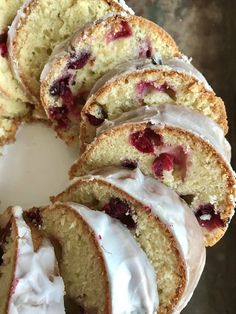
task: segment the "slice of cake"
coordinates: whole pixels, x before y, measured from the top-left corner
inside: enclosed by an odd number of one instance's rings
[[[155,314],[158,307],[158,299],[156,283],[156,276],[152,266],[144,253],[134,240],[130,233],[118,220],[114,219],[103,213],[97,211],[93,211],[84,206],[77,204],[62,204],[58,203],[53,206],[40,209],[36,209],[29,214],[33,222],[39,223],[43,231],[52,239],[58,251],[60,270],[65,283],[66,293],[67,297],[77,303],[77,313],[90,313],[102,314],[119,313]]]
[[[104,0],[54,0],[49,2],[42,0],[30,0],[25,3],[15,18],[9,31],[9,53],[11,61],[11,65],[16,78],[24,89],[28,95],[29,101],[37,104],[39,100],[39,80],[41,72],[49,57],[55,45],[61,42],[73,34],[76,29],[83,27],[87,23],[95,20],[111,12],[124,12],[127,10],[132,12],[128,7],[123,5],[124,1]]]
[[[64,286],[63,281],[59,274],[56,260],[54,250],[49,241],[43,238],[36,229],[27,225],[22,216],[24,211],[20,207],[16,207],[0,216],[0,285],[0,314],[15,313],[27,314],[25,313],[36,314],[41,313],[50,314],[54,313],[61,314],[65,314],[64,305]]]
[[[96,83],[91,94],[81,112],[80,133],[80,147],[83,152],[88,143],[91,143],[95,136],[97,128],[103,124],[105,120],[112,120],[117,118],[123,113],[145,105],[156,106],[165,103],[169,103],[175,105],[181,105],[198,111],[216,121],[224,130],[226,134],[228,130],[227,120],[224,103],[209,87],[205,81],[187,59],[174,58],[169,60],[163,60],[162,65],[130,63],[109,72]]]
[[[71,177],[87,174],[89,171],[110,165],[131,167],[138,166],[144,174],[157,178],[173,189],[186,200],[194,211],[205,236],[206,245],[213,245],[224,235],[234,211],[234,207],[236,192],[235,175],[229,163],[231,150],[229,144],[224,137],[223,130],[211,119],[195,111],[182,106],[168,105],[143,107],[125,114],[105,125],[100,130],[101,134],[90,144],[84,154],[75,162],[70,171]]]
[[[71,201],[80,203],[88,206],[92,209],[102,211],[126,225],[142,248],[147,255],[156,272],[160,303],[159,309],[158,313],[179,313],[188,302],[197,284],[203,269],[205,260],[205,251],[202,233],[197,221],[185,202],[181,201],[175,193],[158,181],[152,178],[143,176],[139,169],[133,170],[109,168],[94,173],[88,176],[79,178],[65,191],[51,200],[56,201],[66,202]]]
[[[78,135],[80,115],[81,110],[86,98],[94,84],[104,73],[127,60],[141,59],[145,60],[154,57],[167,59],[179,55],[179,51],[173,39],[162,29],[156,24],[141,17],[124,15],[115,15],[99,20],[74,34],[71,38],[54,52],[53,56],[43,71],[41,78],[41,100],[48,116],[52,121],[57,132],[67,143],[73,141]]]

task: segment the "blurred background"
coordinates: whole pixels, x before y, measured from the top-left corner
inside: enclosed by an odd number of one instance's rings
[[[228,115],[230,131],[227,137],[232,146],[233,152],[233,166],[236,170],[236,42],[235,38],[236,34],[236,1],[222,0],[129,0],[125,1],[134,9],[137,15],[141,15],[152,20],[161,26],[171,34],[179,46],[181,51],[188,56],[193,58],[193,63],[206,77],[218,96],[222,97],[225,102]],[[236,217],[234,217],[226,234],[219,244],[214,247],[207,250],[207,261],[204,273],[191,301],[187,307],[182,313],[187,314],[236,314]]]

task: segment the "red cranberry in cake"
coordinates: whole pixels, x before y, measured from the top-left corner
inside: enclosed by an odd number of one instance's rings
[[[8,50],[6,42],[7,42],[7,34],[2,34],[4,35],[0,35],[0,54],[2,57],[6,57],[8,54]]]
[[[144,40],[143,42],[142,40],[139,46],[139,57],[142,58],[151,58],[152,56],[152,48],[151,44],[149,40]]]
[[[114,218],[118,219],[130,229],[132,229],[135,227],[135,223],[132,217],[131,212],[131,208],[127,202],[118,198],[116,198],[112,197],[109,202],[105,205],[104,205],[103,209],[105,212],[107,214],[113,218]]]
[[[220,214],[215,212],[215,208],[213,204],[207,203],[209,204],[202,205],[196,210],[195,215],[200,225],[210,231],[214,230],[214,229],[222,227],[222,229],[225,225],[221,218],[220,219]]]
[[[62,77],[57,80],[50,86],[49,91],[52,96],[61,96],[65,93],[67,89],[68,91],[69,85],[72,79],[72,75],[70,74],[69,74]]]
[[[67,128],[69,124],[68,114],[68,110],[64,105],[60,107],[53,107],[49,108],[49,114],[50,118],[54,120],[56,123],[58,128],[63,128],[61,129]]]
[[[73,70],[81,69],[86,65],[91,57],[91,52],[86,51],[82,51],[80,55],[76,55],[76,53],[75,52],[71,53],[71,58],[68,64],[68,69],[75,69]]]
[[[116,23],[113,27],[112,25],[112,30],[107,33],[106,38],[107,43],[109,43],[118,39],[122,38],[126,38],[132,36],[132,29],[130,25],[127,21],[121,21],[119,25],[117,24]]]
[[[107,115],[105,111],[104,110],[100,110],[99,115],[100,116],[95,116],[91,114],[87,114],[87,118],[90,124],[94,126],[99,126],[104,122],[107,117]]]
[[[153,170],[156,176],[158,177],[162,177],[163,175],[163,171],[170,171],[173,169],[174,165],[174,157],[171,155],[167,153],[163,153],[156,157],[156,158],[153,163]]]
[[[122,167],[132,170],[136,169],[138,166],[138,164],[136,160],[131,160],[127,159],[121,162]]]
[[[135,148],[141,152],[146,153],[154,153],[155,149],[155,146],[160,146],[162,143],[162,136],[156,133],[151,129],[149,128],[147,128],[143,131],[139,131],[131,134],[130,137],[130,142]]]
[[[176,93],[172,87],[171,87],[166,83],[160,85],[159,86],[157,82],[153,82],[141,81],[141,82],[137,84],[137,91],[139,95],[139,97],[143,98],[147,95],[146,94],[154,90],[155,91],[164,93],[168,94],[168,96],[174,100],[176,99]]]

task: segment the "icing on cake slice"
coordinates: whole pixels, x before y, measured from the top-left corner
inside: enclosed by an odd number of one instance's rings
[[[93,211],[82,205],[73,203],[67,204],[62,204],[58,203],[53,206],[40,209],[30,213],[31,217],[34,221],[40,221],[40,225],[44,231],[49,237],[54,239],[54,243],[60,252],[59,265],[65,284],[66,292],[66,296],[77,304],[77,313],[79,309],[86,313],[93,313],[100,314],[111,313],[122,314],[126,313],[149,314],[155,314],[158,307],[158,299],[155,273],[147,257],[135,241],[128,230],[117,220],[105,214],[98,211]]]
[[[108,166],[119,166],[124,164],[128,161],[134,161],[144,174],[158,179],[173,189],[181,196],[186,199],[193,210],[202,228],[205,238],[206,245],[213,245],[224,235],[234,211],[235,196],[236,194],[235,175],[230,165],[231,148],[224,136],[222,129],[211,119],[195,111],[182,106],[175,106],[166,104],[161,106],[143,107],[133,111],[126,113],[117,119],[104,124],[98,132],[99,136],[90,144],[84,154],[75,162],[70,171],[71,177],[87,174],[89,171]]]
[[[84,204],[95,210],[100,210],[117,219],[130,230],[136,240],[147,255],[156,272],[160,302],[158,313],[178,313],[184,308],[191,297],[201,275],[205,262],[205,250],[203,238],[201,230],[195,217],[185,202],[180,199],[175,193],[160,182],[150,177],[146,177],[137,169],[133,171],[125,169],[108,168],[96,171],[86,177],[75,178],[71,186],[63,192],[57,196],[52,198],[53,202],[59,201],[64,202],[71,201]],[[136,167],[134,163],[130,160],[128,165]]]
[[[29,226],[25,221],[23,217],[23,210],[19,207],[15,207],[0,217],[1,233],[0,241],[1,247],[1,251],[0,280],[1,284],[0,295],[0,312],[12,314],[36,314],[40,313],[51,314],[65,314],[64,303],[64,284],[62,279],[59,274],[54,248],[49,241],[41,236],[35,228]]]
[[[217,97],[211,89],[205,79],[186,58],[175,58],[167,60],[163,60],[161,65],[155,65],[149,62],[132,62],[123,64],[105,74],[94,86],[86,103],[81,112],[80,133],[80,147],[83,152],[87,144],[91,143],[96,135],[96,130],[103,125],[104,121],[116,119],[123,113],[146,105],[157,106],[166,103],[182,106],[195,110],[211,118],[221,126],[227,134],[228,129],[227,120],[224,103],[221,98]]]

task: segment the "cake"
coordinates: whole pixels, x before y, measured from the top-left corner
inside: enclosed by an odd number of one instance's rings
[[[0,115],[4,114],[5,117],[16,117],[23,116],[30,110],[25,103],[27,99],[16,80],[14,78],[11,71],[8,56],[7,39],[8,33],[8,27],[11,23],[15,16],[17,11],[20,7],[23,2],[22,0],[13,1],[13,0],[6,1],[2,1],[0,9],[0,110]],[[9,103],[12,104],[12,106],[9,106]]]
[[[173,39],[162,29],[156,24],[141,17],[124,14],[120,15],[113,15],[99,20],[74,34],[67,42],[57,48],[49,62],[45,67],[41,77],[41,101],[49,119],[53,121],[54,126],[59,136],[63,138],[67,143],[73,142],[78,134],[80,115],[81,109],[85,102],[86,98],[94,84],[105,72],[112,69],[119,64],[129,60],[137,59],[164,58],[169,58],[180,55],[179,51]]]
[[[163,313],[179,313],[188,302],[194,290],[202,272],[205,260],[205,251],[202,233],[196,219],[187,205],[182,201],[178,197],[175,193],[158,181],[150,177],[146,177],[137,169],[133,171],[126,169],[107,168],[96,172],[87,176],[76,179],[69,188],[57,196],[52,198],[52,202],[74,202],[83,204],[94,210],[99,210],[104,212],[123,223],[132,233],[136,240],[147,255],[156,272],[160,303],[158,314]]]
[[[9,43],[9,54],[11,61],[11,66],[16,78],[28,96],[28,101],[37,104],[39,103],[39,80],[41,72],[51,53],[55,45],[66,39],[78,28],[84,27],[85,24],[94,20],[110,12],[118,12],[131,11],[128,7],[124,5],[124,1],[104,0],[70,0],[50,1],[50,5],[47,1],[41,0],[28,0],[18,12],[9,30],[8,45]]]
[[[77,309],[76,314],[80,308],[81,313],[94,313],[99,314],[122,313],[155,314],[158,306],[158,298],[156,284],[156,277],[153,268],[144,253],[135,241],[128,230],[118,221],[99,211],[93,211],[86,207],[79,204],[70,203],[66,204],[57,203],[53,206],[32,210],[30,213],[31,220],[40,224],[42,230],[48,237],[52,238],[57,249],[59,257],[59,265],[63,279],[64,279],[67,297],[77,303]]]
[[[75,162],[70,171],[70,177],[84,175],[93,170],[107,166],[118,166],[122,165],[133,168],[139,167],[144,174],[157,178],[173,189],[186,200],[194,211],[205,236],[206,245],[212,246],[224,235],[234,211],[235,198],[236,194],[235,175],[230,165],[230,146],[224,137],[223,130],[211,119],[195,111],[182,106],[175,106],[166,104],[161,106],[143,107],[127,113],[105,125],[100,130],[100,134],[87,148],[84,154]]]
[[[83,152],[88,143],[91,143],[95,136],[97,128],[102,125],[105,120],[112,120],[117,118],[123,113],[145,105],[157,106],[164,103],[170,103],[174,105],[181,105],[198,111],[214,120],[224,129],[226,134],[228,130],[227,119],[224,104],[221,98],[217,97],[210,87],[207,83],[186,58],[172,58],[174,59],[164,60],[161,65],[156,65],[149,63],[140,64],[130,63],[111,71],[105,74],[95,85],[86,103],[81,112],[80,133],[80,147]]]
[[[29,226],[25,221],[23,217],[23,210],[19,207],[14,207],[11,211],[11,208],[0,217],[0,273],[0,283],[1,287],[0,292],[0,314],[11,314],[15,313],[28,314],[26,313],[35,314],[41,313],[50,314],[65,314],[64,303],[64,283],[58,272],[57,262],[55,256],[54,250],[50,242],[41,236],[37,230],[33,226]]]

